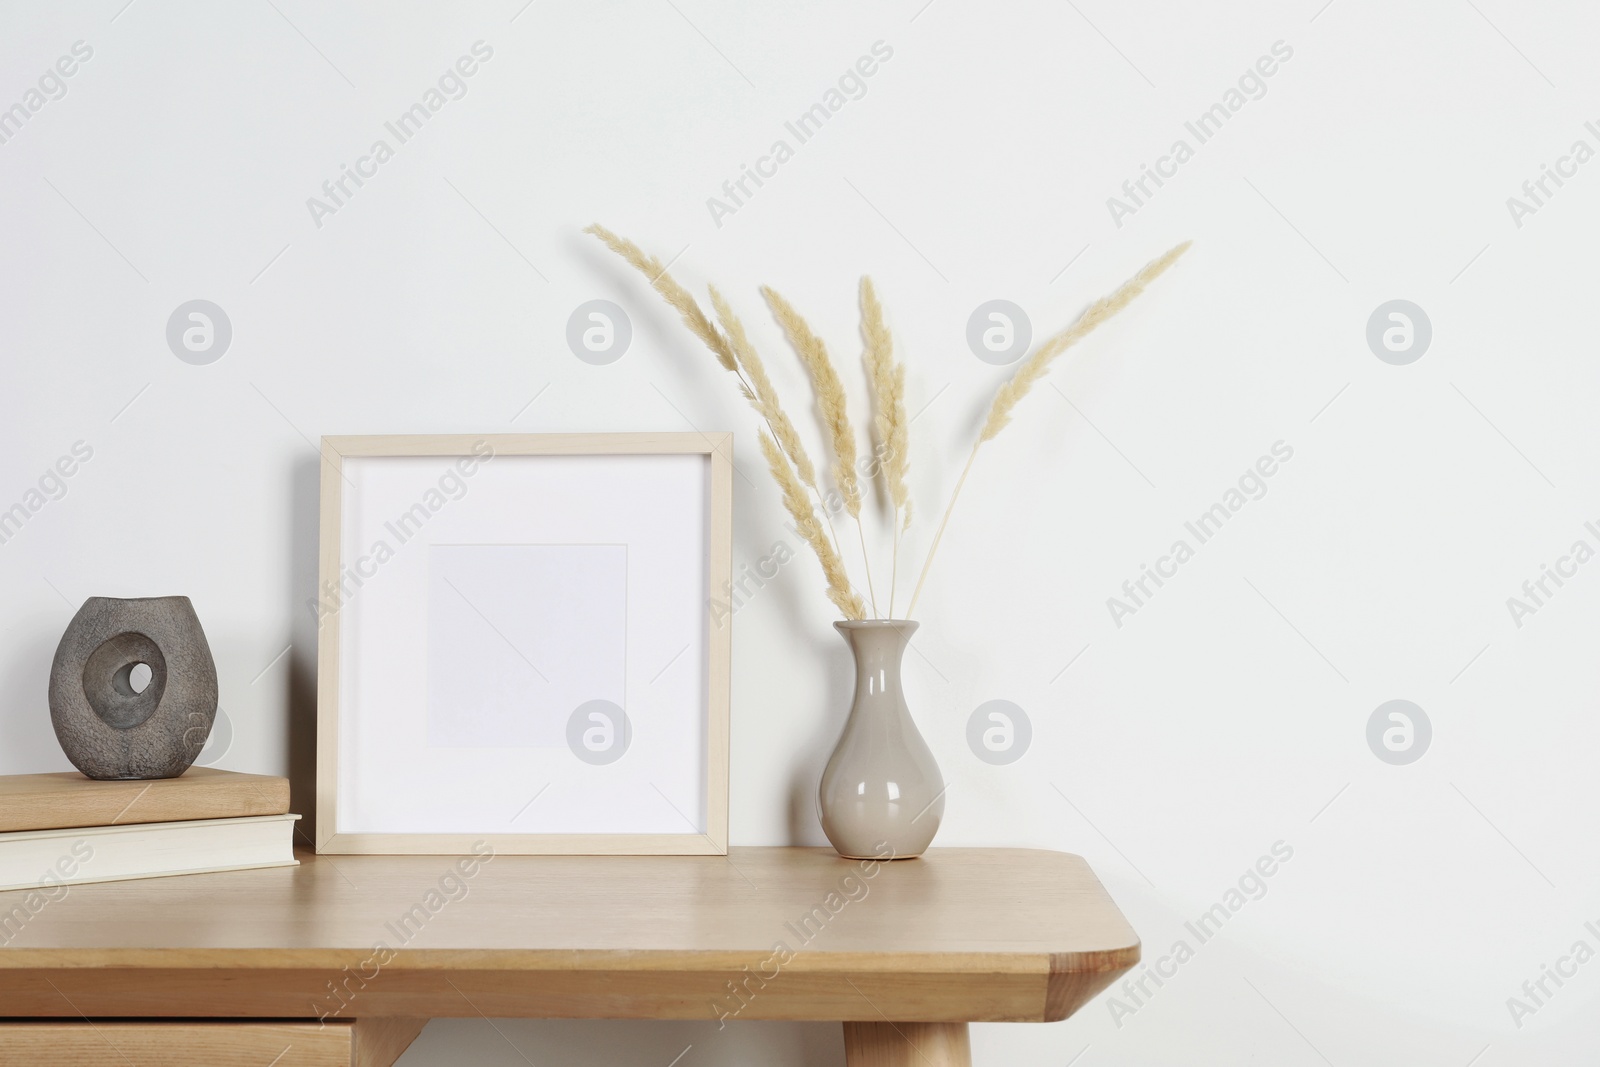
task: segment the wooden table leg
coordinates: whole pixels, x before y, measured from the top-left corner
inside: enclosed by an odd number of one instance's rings
[[[971,1067],[971,1055],[967,1023],[913,1023],[847,1022],[843,1025],[847,1067]]]

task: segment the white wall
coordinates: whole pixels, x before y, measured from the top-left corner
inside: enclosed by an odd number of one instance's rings
[[[1042,335],[1180,238],[1197,242],[1180,267],[1023,403],[1014,426],[981,456],[930,583],[908,672],[913,707],[952,784],[941,844],[1027,845],[1086,854],[1143,937],[1152,964],[1183,938],[1197,951],[1152,997],[1101,998],[1063,1025],[977,1027],[981,1063],[1569,1065],[1593,1056],[1600,963],[1590,963],[1516,1021],[1506,1002],[1580,940],[1598,949],[1594,692],[1600,563],[1583,566],[1534,613],[1514,620],[1506,601],[1600,520],[1592,413],[1600,397],[1591,312],[1600,163],[1589,163],[1519,220],[1506,201],[1580,140],[1600,149],[1592,6],[1505,2],[972,3],[746,5],[709,0],[365,6],[105,0],[93,4],[7,5],[0,19],[0,108],[82,40],[94,53],[1,149],[0,507],[9,507],[80,440],[94,457],[0,549],[0,773],[64,768],[43,701],[51,650],[86,595],[191,594],[213,641],[232,740],[219,765],[264,773],[308,768],[317,436],[324,433],[732,428],[738,436],[736,560],[754,563],[785,531],[754,440],[755,421],[704,352],[580,226],[601,219],[670,259],[686,283],[721,282],[753,325],[794,408],[806,394],[754,289],[773,282],[814,318],[857,384],[854,285],[872,272],[910,362],[916,526],[906,554],[917,561],[1000,371],[967,349],[967,316],[993,297],[1019,303]],[[842,717],[850,670],[810,559],[800,558],[737,614],[732,829],[736,843],[820,843],[810,793]],[[836,1027],[505,1023],[502,1030],[532,1062],[664,1064],[691,1043],[685,1066],[841,1061]],[[1106,602],[1280,440],[1294,456],[1138,613],[1115,624]],[[719,227],[705,203],[880,40],[894,53],[825,127]],[[479,40],[493,58],[336,213],[314,222],[307,202]],[[1115,224],[1106,199],[1158,157],[1279,40],[1293,55],[1137,212]],[[599,297],[624,306],[636,332],[626,356],[607,367],[581,363],[564,342],[572,309]],[[1036,736],[1022,760],[982,764],[964,740],[968,716],[992,698],[1024,707]],[[1365,341],[1368,316],[1392,298],[1417,303],[1432,322],[1432,346],[1412,365],[1382,363]],[[231,319],[232,346],[210,366],[181,363],[163,336],[174,308],[202,297]],[[1397,697],[1425,708],[1434,737],[1420,762],[1390,766],[1368,749],[1368,717]],[[484,1022],[433,1025],[405,1064],[523,1062]],[[1206,945],[1184,930],[1281,840],[1294,854]]]

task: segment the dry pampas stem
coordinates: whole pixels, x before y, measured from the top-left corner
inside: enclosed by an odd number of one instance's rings
[[[620,237],[598,224],[593,224],[583,231],[596,236],[617,254],[649,278],[651,284],[669,304],[679,312],[686,326],[705,343],[726,370],[737,373],[734,355],[726,339],[721,336],[710,322],[692,296],[667,273],[667,266],[654,257],[647,255],[632,242]]]
[[[1052,362],[1062,353],[1126,307],[1187,251],[1191,243],[1185,241],[1149,264],[1112,294],[1097,301],[1084,311],[1074,323],[1049,339],[1026,360],[1013,377],[997,392],[978,442],[990,441],[1009,423],[1011,410],[1047,372]]]
[[[667,265],[596,223],[586,229],[641,273],[712,353],[720,365],[739,379],[742,393],[766,423],[768,432],[759,433],[762,451],[798,532],[817,555],[826,579],[829,598],[849,620],[866,618],[866,605],[851,585],[840,554],[838,537],[814,467],[741,321],[714,286],[709,291],[717,322],[708,317],[691,294],[668,273]],[[874,403],[873,425],[882,454],[876,456],[895,518],[889,610],[894,615],[899,543],[912,515],[907,483],[909,422],[904,411],[906,365],[894,361],[892,339],[870,278],[861,279],[862,352]],[[1132,302],[1189,248],[1187,241],[1151,263],[1113,293],[1090,305],[1069,327],[1043,342],[996,394],[944,512],[916,584],[906,616],[912,616],[951,515],[982,446],[1008,426],[1015,407],[1048,372],[1054,360]],[[793,308],[770,287],[761,290],[810,376],[833,459],[832,472],[849,515],[856,521],[864,562],[868,556],[861,518],[861,485],[855,468],[856,447],[844,389],[823,342]],[[868,562],[867,581],[874,616],[878,610]],[[823,508],[820,521],[808,490]]]
[[[760,357],[749,342],[742,325],[715,287],[710,287],[711,299],[725,335],[714,327],[691,294],[668,273],[667,267],[656,258],[645,253],[632,242],[615,234],[598,224],[593,224],[583,231],[596,236],[614,252],[645,275],[670,306],[679,312],[685,325],[706,344],[721,365],[740,379],[742,393],[767,423],[770,430],[796,469],[802,482],[820,496],[814,468],[791,421],[782,409]]]
[[[801,315],[776,290],[763,286],[761,291],[785,335],[801,360],[812,382],[822,423],[834,457],[832,473],[844,501],[845,511],[856,521],[873,614],[878,614],[860,515],[862,497],[857,472],[855,435],[849,419],[846,393],[824,344]]]
[[[816,477],[814,467],[791,420],[783,411],[764,365],[745,332],[743,325],[714,285],[709,288],[711,301],[740,368],[746,397],[767,422],[781,449],[794,465],[801,483],[816,490]]]
[[[908,615],[913,612],[952,511],[981,446],[994,438],[1009,423],[1012,409],[1048,371],[1053,361],[1061,354],[1125,308],[1188,250],[1191,242],[1184,242],[1150,263],[1111,294],[1090,305],[1070,326],[1047,340],[1027,359],[1009,381],[997,392],[980,435],[973,447],[944,514],[914,591]]]
[[[835,551],[839,550],[839,539],[830,513],[816,479],[815,469],[792,422],[782,409],[764,365],[745,332],[743,325],[717,289],[713,286],[708,288],[714,308],[742,370],[741,379],[743,394],[763,417],[781,449],[793,464],[800,481],[816,495]]]
[[[785,506],[795,523],[797,530],[817,555],[826,578],[829,598],[850,621],[865,618],[865,605],[850,585],[842,560],[824,536],[809,498],[778,446],[766,432],[760,432],[760,444],[772,475],[781,488]]]
[[[667,271],[667,267],[631,242],[596,224],[586,229],[649,279],[651,285],[681,316],[688,328],[707,345],[722,366],[739,378],[742,394],[762,417],[787,460],[779,465],[789,481],[796,478],[816,495],[833,541],[831,547],[816,525],[815,514],[802,490],[799,503],[805,509],[806,521],[816,529],[817,538],[805,537],[817,553],[826,573],[832,567],[837,574],[829,574],[830,586],[839,578],[856,607],[858,619],[865,614],[844,576],[837,549],[838,539],[816,478],[815,469],[790,418],[784,412],[763,363],[736,315],[715,286],[708,291],[723,332],[714,327],[691,295]],[[786,491],[786,503],[798,524],[805,525],[787,497],[787,481],[774,467],[774,476]],[[849,612],[844,603],[840,610]]]
[[[902,533],[910,521],[911,509],[906,478],[909,464],[908,427],[904,401],[906,369],[904,363],[896,364],[893,359],[893,340],[883,320],[883,313],[870,277],[863,277],[860,282],[861,328],[864,344],[863,360],[866,366],[874,400],[874,425],[881,454],[878,459],[894,518],[889,614],[893,618],[898,568],[898,550]]]

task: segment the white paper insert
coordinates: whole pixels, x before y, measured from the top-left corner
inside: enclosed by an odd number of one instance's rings
[[[362,581],[327,624],[341,626],[339,827],[343,833],[704,833],[706,821],[710,461],[705,455],[624,455],[616,456],[495,456],[464,476],[454,457],[351,457],[344,462],[342,560]],[[625,708],[632,741],[620,760],[598,765],[581,760],[567,745],[567,720],[578,705],[598,698]]]
[[[434,545],[429,547],[428,740],[431,747],[564,747],[567,722],[574,709],[589,700],[604,699],[626,708],[627,545]]]

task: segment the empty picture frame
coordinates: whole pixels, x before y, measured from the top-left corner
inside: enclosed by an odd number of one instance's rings
[[[731,436],[724,433],[570,434],[324,437],[323,446],[318,627],[317,850],[335,854],[467,854],[487,844],[500,854],[726,854],[731,627],[709,609],[731,578]]]

